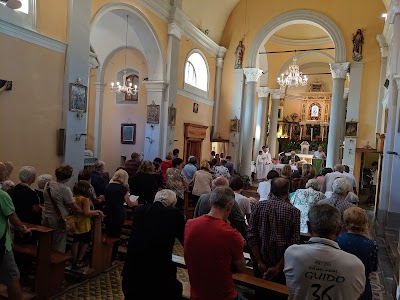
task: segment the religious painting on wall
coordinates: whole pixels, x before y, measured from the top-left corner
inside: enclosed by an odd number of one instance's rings
[[[346,125],[345,136],[350,137],[355,137],[357,136],[358,124],[357,122],[346,122]]]
[[[150,124],[159,124],[160,108],[160,106],[158,105],[152,104],[147,106],[147,123]]]
[[[172,106],[170,108],[169,106],[168,115],[168,126],[175,126],[176,122],[176,108]]]
[[[83,85],[78,81],[79,82],[74,83],[70,83],[70,93],[69,110],[75,112],[86,112],[87,106],[87,87]]]
[[[198,103],[194,103],[193,106],[193,113],[198,113],[199,105]]]
[[[240,130],[240,120],[236,118],[235,119],[231,119],[230,122],[230,132],[238,133]]]
[[[309,105],[308,118],[308,120],[320,120],[321,118],[321,108],[322,110],[321,104],[317,103],[313,103]]]
[[[279,106],[278,109],[278,121],[282,121],[283,119],[283,106]]]
[[[127,123],[123,123],[122,125],[121,123],[121,144],[135,144],[136,134],[136,124]]]
[[[126,86],[130,86],[134,87],[139,85],[139,76],[134,74],[133,74],[126,77]],[[135,95],[131,95],[125,94],[125,98],[124,99],[125,101],[134,102],[138,103],[139,93],[138,91]]]

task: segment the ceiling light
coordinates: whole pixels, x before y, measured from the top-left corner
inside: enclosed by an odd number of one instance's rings
[[[22,4],[21,1],[17,0],[9,0],[7,1],[3,1],[1,2],[5,2],[6,6],[11,9],[17,9],[21,8]]]
[[[288,70],[279,77],[277,79],[278,84],[282,87],[290,86],[296,86],[296,87],[300,85],[303,86],[307,84],[308,80],[307,76],[302,74],[303,73],[299,71],[299,67],[296,63],[297,59],[296,57],[293,57],[293,61],[292,65],[290,65]]]

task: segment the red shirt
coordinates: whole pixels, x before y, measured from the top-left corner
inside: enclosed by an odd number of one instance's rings
[[[237,292],[232,278],[231,267],[233,261],[240,260],[243,256],[243,239],[236,229],[233,228],[222,220],[206,215],[194,219],[188,220],[185,231],[184,242],[184,255],[188,271],[191,288],[191,300],[232,300],[237,298]]]
[[[165,160],[161,162],[161,170],[164,183],[166,182],[166,172],[168,168],[172,168],[172,160]]]

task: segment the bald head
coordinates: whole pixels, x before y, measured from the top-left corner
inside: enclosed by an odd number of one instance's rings
[[[212,188],[213,190],[217,187],[224,186],[229,187],[229,182],[227,178],[223,177],[217,177],[217,178],[213,180],[212,184]]]
[[[288,195],[289,193],[290,182],[286,179],[281,177],[277,177],[277,178],[272,179],[271,184],[271,193],[277,197],[283,197]]]

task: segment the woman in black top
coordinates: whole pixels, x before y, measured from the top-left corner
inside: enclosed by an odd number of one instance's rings
[[[134,222],[134,229],[129,242],[127,256],[122,275],[123,277],[123,291],[126,299],[137,299],[170,300],[181,299],[182,291],[182,287],[180,283],[176,278],[176,269],[171,261],[171,257],[174,244],[176,237],[183,243],[184,222],[184,218],[180,210],[174,207],[176,203],[176,194],[170,190],[161,190],[156,194],[153,205],[141,206],[135,209]]]
[[[106,216],[104,219],[106,235],[112,237],[116,238],[120,238],[122,232],[123,224],[126,218],[126,212],[124,206],[124,202],[130,207],[134,206],[138,202],[133,202],[129,200],[128,184],[128,180],[129,176],[125,170],[119,169],[115,173],[110,182],[105,189],[105,203],[103,212]],[[114,262],[117,258],[118,250],[118,244],[117,242],[113,244],[112,259]]]
[[[155,175],[154,177],[155,169],[153,163],[147,160],[142,162],[137,171],[137,172],[133,178],[130,183],[130,190],[133,195],[139,196],[138,200],[139,204],[149,204],[153,203],[155,194],[158,190],[158,186]]]

